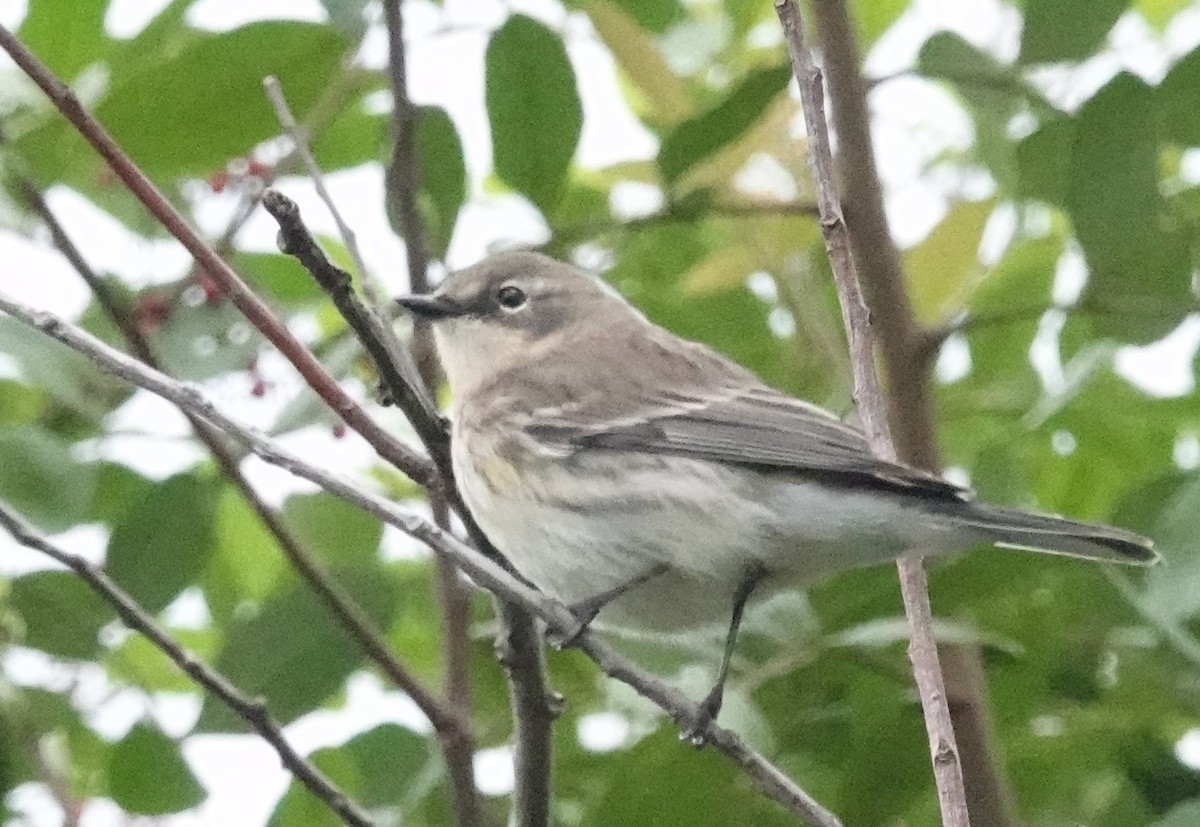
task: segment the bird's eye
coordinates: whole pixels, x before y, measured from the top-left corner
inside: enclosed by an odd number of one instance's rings
[[[523,306],[527,300],[526,294],[519,288],[513,285],[506,285],[497,290],[496,299],[500,306],[508,310],[516,310]]]

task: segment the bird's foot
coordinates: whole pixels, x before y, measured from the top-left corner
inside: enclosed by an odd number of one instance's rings
[[[680,738],[698,749],[708,744],[708,731],[710,726],[716,719],[723,705],[724,683],[717,683],[699,704],[696,716],[686,729],[681,732]]]
[[[559,650],[567,649],[576,645],[579,639],[588,629],[593,621],[606,603],[595,600],[585,600],[567,607],[574,619],[573,623],[560,631],[553,631],[548,634],[547,638],[550,645]]]

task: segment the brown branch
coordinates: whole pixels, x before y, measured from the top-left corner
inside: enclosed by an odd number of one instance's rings
[[[808,137],[807,158],[817,189],[821,224],[841,302],[843,317],[850,345],[855,392],[861,420],[874,454],[893,461],[897,456],[888,425],[887,410],[876,377],[870,315],[858,282],[851,250],[851,239],[838,201],[828,129],[825,119],[822,77],[804,41],[802,25],[795,0],[776,0],[775,6],[789,46],[794,73],[799,83]],[[911,629],[909,653],[923,708],[944,827],[968,827],[969,823],[963,779],[932,626],[932,616],[923,561],[916,555],[898,560],[902,596]]]
[[[216,430],[190,412],[183,410],[196,435],[211,453],[224,474],[234,485],[279,545],[290,562],[338,622],[360,646],[367,656],[396,687],[407,694],[426,717],[444,745],[471,739],[467,722],[453,708],[448,708],[398,659],[366,613],[285,526],[279,513],[264,502],[241,471],[239,459]],[[22,196],[50,231],[54,244],[90,288],[97,301],[117,327],[133,354],[148,366],[161,371],[162,367],[153,349],[127,308],[86,261],[37,188],[26,178],[17,175],[15,183]]]
[[[498,639],[497,651],[510,681],[516,733],[515,762],[519,771],[534,773],[526,777],[517,772],[513,809],[519,814],[518,825],[545,825],[549,818],[550,725],[556,716],[544,677],[545,669],[540,637],[531,619],[512,607],[500,606],[497,611],[503,627]],[[348,275],[328,259],[302,221],[297,206],[278,191],[265,192],[262,203],[280,225],[280,240],[283,251],[296,257],[328,294],[375,361],[384,387],[407,414],[446,477],[452,473],[447,439],[442,425],[423,404],[425,397],[388,359],[372,316],[354,292]],[[456,511],[461,515],[476,547],[505,567],[509,565],[478,528],[453,487],[446,487]],[[461,595],[462,608],[451,607],[442,591],[444,609],[462,614],[452,620],[466,624],[466,595]],[[452,561],[447,558],[440,563],[445,577],[454,577],[454,588],[461,589]],[[468,629],[455,632],[465,655]],[[469,681],[465,662],[454,667],[464,672],[458,680]],[[468,682],[459,692],[470,689]]]
[[[0,292],[0,310],[74,349],[104,370],[192,412],[264,460],[311,482],[428,545],[436,554],[448,556],[475,582],[521,610],[545,621],[549,628],[562,635],[577,628],[577,619],[567,608],[528,585],[497,562],[420,517],[334,473],[311,464],[260,433],[236,423],[191,386],[177,382],[113,348],[53,314],[28,307]],[[840,821],[760,754],[745,744],[737,735],[710,722],[700,735],[744,771],[756,788],[814,827],[841,827]],[[589,630],[578,637],[576,646],[596,662],[606,674],[627,684],[668,713],[676,723],[691,723],[698,719],[699,707],[682,693],[646,672]]]
[[[43,91],[60,111],[104,158],[113,172],[162,225],[191,253],[199,267],[217,282],[224,293],[245,316],[297,369],[311,388],[354,430],[364,437],[381,456],[421,485],[436,486],[440,480],[429,462],[393,437],[369,416],[339,385],[307,348],[289,332],[284,324],[232,269],[199,235],[116,143],[99,122],[85,110],[72,91],[5,28],[0,25],[0,46]]]
[[[43,553],[75,572],[103,600],[113,606],[125,624],[143,635],[183,671],[244,720],[275,749],[285,767],[315,796],[326,804],[343,823],[355,827],[370,827],[374,823],[353,801],[318,769],[288,744],[279,725],[271,716],[261,699],[245,697],[228,679],[186,650],[126,593],[93,564],[54,545],[13,509],[0,501],[0,524],[20,544]]]
[[[496,644],[507,675],[514,728],[514,781],[511,822],[518,827],[543,827],[550,822],[552,753],[552,724],[558,712],[550,706],[542,639],[531,617],[516,607],[498,602],[496,608],[501,630]],[[418,113],[409,95],[402,0],[383,0],[388,41],[389,73],[393,96],[392,128],[394,147],[386,178],[386,193],[405,242],[410,289],[415,293],[427,292],[430,255],[426,230],[418,201],[422,179],[421,159],[417,143]],[[469,669],[469,606],[467,593],[451,560],[440,554],[436,561],[443,626],[443,656],[447,696],[458,706],[469,709],[471,702],[471,681]],[[429,393],[439,385],[441,373],[436,363],[431,333],[426,325],[418,325],[412,343],[421,381]],[[477,547],[486,551],[491,546],[464,508],[460,508]],[[448,527],[447,502],[436,496],[431,499],[438,526]],[[428,448],[447,480],[452,479],[452,466],[444,453]],[[448,440],[442,435],[442,445],[448,447]]]

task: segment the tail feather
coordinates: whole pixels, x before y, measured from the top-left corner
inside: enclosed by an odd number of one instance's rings
[[[1076,521],[1056,516],[1044,515],[980,503],[972,503],[966,508],[959,507],[954,516],[980,532],[997,546],[1143,566],[1153,565],[1160,559],[1150,539],[1121,528]]]

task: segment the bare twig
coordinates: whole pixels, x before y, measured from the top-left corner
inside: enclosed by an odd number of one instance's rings
[[[428,487],[439,485],[439,479],[429,462],[393,437],[367,414],[324,369],[311,352],[289,332],[284,324],[215,251],[207,244],[123,151],[94,117],[86,111],[71,90],[6,29],[0,25],[0,46],[48,96],[52,102],[101,155],[129,190],[192,255],[201,269],[216,281],[223,292],[246,317],[297,369],[311,388],[354,430],[364,437],[380,455],[420,484]]]
[[[556,714],[548,703],[540,636],[531,620],[507,606],[497,608],[502,627],[498,642],[498,655],[510,680],[516,732],[515,763],[520,771],[541,770],[541,776],[524,778],[514,787],[514,812],[518,814],[517,824],[534,826],[549,823],[550,726]],[[280,193],[270,191],[263,196],[264,206],[280,224],[280,239],[283,250],[296,257],[326,291],[374,359],[386,390],[407,414],[445,476],[451,475],[449,447],[442,424],[424,404],[426,397],[404,377],[388,359],[372,316],[353,292],[348,275],[329,260],[303,223],[296,205]],[[447,696],[457,684],[459,697],[469,699],[469,675],[465,658],[468,636],[465,594],[447,593],[447,582],[452,579],[455,590],[462,591],[451,559],[439,556],[439,583],[447,629],[446,655],[460,660],[448,664]],[[507,568],[508,564],[480,531],[454,489],[448,485],[456,509],[462,517],[477,548]]]
[[[577,620],[570,610],[520,580],[500,564],[418,516],[332,472],[310,464],[267,437],[230,419],[194,388],[164,376],[53,314],[31,308],[0,293],[0,310],[85,355],[100,368],[190,411],[263,459],[313,483],[428,545],[436,553],[450,557],[476,583],[530,614],[543,619],[550,628],[561,633],[576,628]],[[746,745],[737,735],[709,721],[703,738],[743,769],[754,786],[814,827],[841,827],[839,820],[761,755]],[[647,673],[588,630],[578,637],[578,648],[594,660],[606,674],[627,684],[666,711],[677,722],[695,722],[700,708],[680,692]]]
[[[241,471],[238,458],[215,429],[189,412],[183,411],[198,438],[208,449],[225,475],[234,485],[280,546],[285,555],[338,622],[362,648],[369,658],[392,683],[407,694],[428,719],[440,738],[451,740],[469,737],[467,724],[455,711],[442,704],[396,656],[364,611],[285,526],[279,514],[264,502]],[[162,370],[153,349],[124,305],[104,281],[88,264],[38,190],[28,179],[19,176],[14,179],[18,190],[49,230],[55,245],[91,289],[98,302],[118,328],[132,353],[152,368]]]
[[[99,568],[82,558],[67,552],[49,541],[20,515],[0,501],[0,523],[20,544],[41,552],[74,571],[103,600],[113,606],[126,625],[142,634],[184,672],[243,719],[274,748],[284,766],[315,796],[324,802],[343,823],[357,827],[371,827],[372,823],[368,816],[319,770],[288,744],[279,725],[270,715],[262,699],[245,697],[228,679],[186,650],[176,641],[124,591],[107,577]]]
[[[795,0],[776,0],[775,6],[789,46],[794,72],[799,83],[808,137],[807,158],[817,188],[820,220],[837,285],[851,350],[855,392],[861,420],[873,451],[882,458],[894,460],[897,453],[891,439],[886,407],[875,373],[871,321],[858,281],[850,246],[850,240],[837,196],[832,157],[824,111],[824,93],[821,76],[804,41],[802,25]],[[932,616],[923,561],[916,555],[898,560],[902,595],[911,628],[909,652],[923,708],[944,827],[967,827],[969,823],[963,779],[932,627]]]

